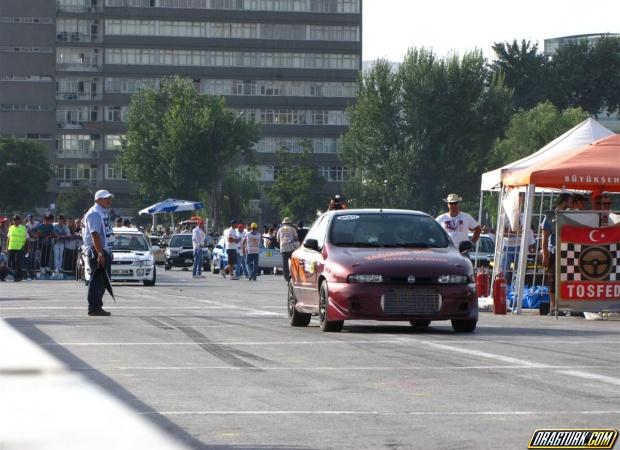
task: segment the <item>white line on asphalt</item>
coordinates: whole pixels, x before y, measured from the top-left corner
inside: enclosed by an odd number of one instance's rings
[[[39,345],[45,346],[174,346],[201,345],[205,344],[214,345],[254,346],[285,345],[283,346],[294,345],[325,345],[348,344],[403,344],[403,341],[397,340],[348,340],[346,341],[280,341],[266,342],[244,341],[243,342],[233,341],[228,342],[224,341],[218,342],[202,341],[182,342],[44,342]]]
[[[443,344],[439,344],[434,342],[421,340],[416,342],[428,345],[434,348],[482,358],[491,359],[517,365],[524,365],[533,368],[540,368],[549,369],[551,366],[544,364],[529,361],[502,355],[474,350],[461,348]],[[557,373],[578,378],[591,380],[609,384],[620,385],[620,379],[617,378],[593,374],[587,372],[567,370],[569,371],[557,371]]]
[[[568,411],[563,410],[553,411],[336,411],[332,410],[314,411],[278,410],[268,410],[266,411],[257,410],[253,411],[163,411],[155,412],[149,411],[141,412],[142,415],[163,415],[167,416],[180,415],[398,415],[421,416],[533,416],[531,415],[558,416],[591,415],[620,415],[620,410]]]
[[[612,377],[584,372],[576,370],[567,370],[565,371],[560,371],[559,373],[566,375],[590,380],[599,381],[620,386],[620,379]]]
[[[253,312],[258,315],[281,315],[279,314],[266,311],[254,310],[246,308],[242,308],[231,306],[152,306],[119,306],[113,305],[110,309],[142,309],[146,310],[153,309],[160,310],[165,309],[169,310],[188,309],[196,310],[207,309],[230,309],[235,310],[239,309],[243,310],[247,310],[247,312]],[[75,307],[77,306],[23,306],[21,307],[0,307],[0,310],[49,310],[68,309],[66,310],[75,309],[85,309],[85,306]]]
[[[317,367],[258,367],[256,368],[265,371],[372,371],[396,371],[449,370],[455,371],[478,370],[511,370],[524,369],[531,370],[588,369],[620,369],[620,365],[613,366],[607,365],[596,366],[592,365],[576,366],[561,366],[537,367],[518,365],[491,365],[487,366],[404,366],[400,367],[396,366],[392,367],[325,367],[321,366]],[[138,370],[147,371],[151,370],[156,371],[164,371],[168,370],[173,371],[210,370],[229,370],[233,371],[246,370],[244,367],[226,366],[122,366],[120,367],[98,367],[97,369],[89,368],[71,368],[74,370],[112,370],[125,371]]]

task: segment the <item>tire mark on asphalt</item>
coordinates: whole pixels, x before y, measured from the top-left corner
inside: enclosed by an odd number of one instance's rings
[[[245,368],[254,370],[261,371],[262,369],[240,358],[245,358],[256,362],[260,362],[270,364],[277,364],[270,360],[239,349],[236,349],[227,345],[213,345],[210,341],[204,334],[192,327],[186,326],[181,322],[171,318],[166,317],[162,319],[172,325],[195,342],[202,348],[217,358],[235,367]]]
[[[142,320],[146,322],[159,328],[161,328],[167,330],[174,330],[174,327],[168,325],[156,319],[148,317],[141,317]]]

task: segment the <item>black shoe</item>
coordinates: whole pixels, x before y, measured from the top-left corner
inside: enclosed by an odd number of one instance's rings
[[[102,309],[99,309],[94,311],[89,311],[88,314],[90,316],[109,316],[112,314]]]

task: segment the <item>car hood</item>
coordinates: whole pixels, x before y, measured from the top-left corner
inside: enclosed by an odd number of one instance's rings
[[[447,274],[471,274],[471,263],[454,248],[429,249],[375,248],[342,248],[331,246],[328,259],[332,259],[344,269],[351,272],[373,274],[415,274],[419,276],[435,276]]]
[[[152,256],[149,252],[143,251],[113,251],[114,261],[129,261],[142,260],[147,259]]]

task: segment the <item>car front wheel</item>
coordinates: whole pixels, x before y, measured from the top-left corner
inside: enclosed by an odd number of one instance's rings
[[[146,286],[154,286],[156,281],[156,270],[154,266],[153,268],[153,275],[152,280],[143,280],[143,285]]]
[[[287,307],[289,320],[291,326],[296,327],[301,327],[308,326],[311,320],[311,314],[303,313],[296,310],[296,306],[297,300],[295,295],[292,281],[290,281],[288,286],[288,290]]]
[[[319,317],[320,327],[323,332],[340,332],[343,327],[343,321],[329,321],[327,316],[328,312],[329,302],[329,296],[327,282],[323,281],[320,287],[319,294]]]
[[[469,333],[473,332],[476,328],[477,324],[477,320],[461,320],[453,319],[451,322],[453,328],[455,332],[460,333]]]

